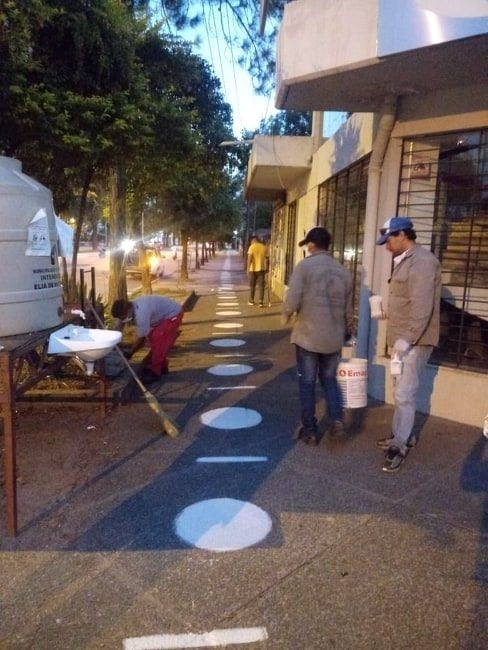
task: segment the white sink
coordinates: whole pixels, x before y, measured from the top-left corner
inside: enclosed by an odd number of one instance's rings
[[[113,330],[95,329],[91,329],[70,324],[54,332],[50,335],[47,353],[55,355],[67,355],[76,356],[86,362],[91,363],[106,356],[121,340],[122,336],[121,332]]]

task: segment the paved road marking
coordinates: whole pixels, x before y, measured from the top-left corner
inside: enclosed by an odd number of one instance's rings
[[[229,338],[227,339],[223,339],[215,340],[210,342],[210,345],[217,347],[238,347],[244,345],[245,345],[245,341],[241,339],[233,339]]]
[[[202,424],[219,429],[237,429],[253,427],[261,423],[263,417],[255,410],[242,407],[222,407],[205,412],[200,415],[200,420]]]
[[[268,456],[211,456],[207,457],[198,457],[195,462],[202,463],[237,463],[260,462],[268,462]]]
[[[239,364],[236,363],[232,364],[219,364],[211,367],[207,369],[207,373],[219,376],[231,376],[247,374],[253,371],[253,367],[247,364]]]
[[[261,641],[268,639],[268,634],[266,628],[262,627],[255,627],[253,628],[238,628],[223,630],[213,630],[207,633],[197,634],[190,633],[182,634],[174,634],[154,635],[142,637],[137,637],[124,639],[123,644],[124,650],[165,650],[183,648],[222,647],[231,644],[246,644]]]
[[[233,323],[226,322],[224,323],[218,323],[213,325],[214,328],[227,329],[242,328],[244,324],[240,323]]]
[[[272,520],[268,513],[254,504],[249,502],[230,498],[215,498],[197,502],[186,507],[175,517],[174,528],[177,536],[191,546],[202,549],[218,552],[228,552],[241,550],[254,545],[266,538],[272,528]]]
[[[207,387],[207,390],[211,391],[214,390],[252,390],[256,389],[256,386],[253,386],[249,385],[245,386],[239,385],[241,386],[234,386],[212,387]]]

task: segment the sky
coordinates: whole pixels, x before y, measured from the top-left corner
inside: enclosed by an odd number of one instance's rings
[[[249,73],[236,62],[238,53],[236,49],[232,51],[222,36],[209,33],[205,37],[200,48],[195,50],[211,64],[215,74],[221,81],[223,94],[227,102],[232,106],[233,116],[234,135],[239,138],[244,128],[250,130],[258,127],[261,119],[266,119],[277,111],[274,107],[274,93],[267,96],[259,95],[254,91],[252,79]]]
[[[191,46],[194,52],[209,62],[215,75],[220,79],[222,86],[222,93],[225,99],[232,107],[234,136],[239,140],[243,129],[251,130],[258,127],[261,119],[266,119],[275,113],[274,102],[274,93],[266,97],[259,95],[254,91],[252,79],[248,72],[237,63],[237,59],[240,53],[237,47],[231,47],[225,40],[222,34],[224,24],[226,31],[237,29],[234,19],[224,4],[220,13],[215,6],[208,7],[203,23],[198,29],[198,42]],[[182,35],[186,40],[191,41],[195,38],[195,31],[189,30]]]

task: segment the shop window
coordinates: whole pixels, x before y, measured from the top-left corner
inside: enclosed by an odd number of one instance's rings
[[[431,357],[434,363],[486,372],[488,364],[488,130],[427,136],[404,141],[399,192],[398,213],[412,218],[419,243],[429,248],[439,259],[442,268],[441,335],[439,346]]]
[[[366,205],[368,157],[356,163],[339,174],[330,178],[319,186],[318,199],[318,217],[317,224],[327,228],[331,234],[331,251],[334,257],[351,271],[354,284],[354,311],[356,319],[359,305],[360,281],[364,232],[364,221]]]

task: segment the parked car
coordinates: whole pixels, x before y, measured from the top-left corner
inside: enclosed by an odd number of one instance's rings
[[[164,276],[164,265],[163,261],[164,257],[154,246],[144,246],[145,258],[146,263],[149,267],[151,278],[153,279]],[[134,248],[135,249],[126,255],[126,274],[133,276],[142,275],[142,269],[140,263],[140,249]]]

